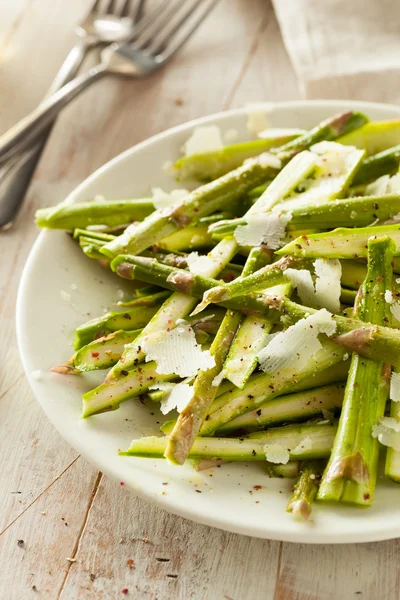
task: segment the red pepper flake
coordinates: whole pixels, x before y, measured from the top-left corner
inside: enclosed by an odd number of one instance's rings
[[[261,485],[255,485],[254,484],[253,489],[258,490],[262,489],[263,486]]]
[[[125,485],[125,482],[124,481],[120,481],[120,485],[123,486]]]
[[[370,498],[370,494],[368,493],[366,493],[364,495],[363,494],[364,500],[369,500]]]
[[[92,357],[94,358],[98,358],[99,356],[99,352],[92,352]]]
[[[127,589],[129,588],[123,588],[121,591],[122,594],[127,595],[129,590]]]
[[[135,561],[132,559],[128,559],[127,564],[130,569],[134,569],[135,567]]]

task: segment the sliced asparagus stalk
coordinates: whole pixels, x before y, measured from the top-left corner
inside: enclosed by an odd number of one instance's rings
[[[293,389],[293,381],[308,378],[325,369],[343,360],[345,352],[328,340],[323,340],[323,346],[313,357],[309,359],[305,367],[298,369],[287,369],[273,373],[266,373],[254,379],[250,379],[244,390],[238,390],[229,395],[229,402],[222,404],[223,398],[218,399],[219,408],[209,414],[202,427],[200,434],[204,436],[214,434],[215,431],[220,430],[222,426],[243,414],[259,409],[261,405],[280,395],[290,393]]]
[[[285,464],[276,464],[269,462],[265,462],[265,468],[267,475],[271,478],[282,478],[293,479],[299,476],[300,468],[300,461],[292,461]],[[196,471],[202,471],[219,467],[230,462],[222,459],[197,459],[192,461],[194,467]]]
[[[126,370],[144,359],[144,353],[142,349],[143,338],[151,333],[165,329],[175,327],[177,320],[187,317],[196,305],[197,300],[187,293],[185,289],[174,288],[170,287],[171,291],[176,291],[162,306],[153,319],[150,320],[144,329],[141,338],[137,339],[133,345],[128,345],[119,362],[109,374],[107,382],[118,376],[122,370]],[[208,255],[210,262],[210,275],[217,275],[228,264],[235,254],[237,247],[235,240],[231,238],[226,238],[218,244],[215,247]],[[147,259],[143,257],[141,264],[154,265],[154,262],[159,263],[153,259]],[[193,275],[186,271],[181,271],[187,277],[192,277]],[[162,265],[165,274],[165,268],[169,273],[171,268],[164,265]],[[112,262],[118,262],[118,258]]]
[[[341,303],[346,304],[352,306],[354,303],[356,298],[357,292],[354,290],[350,290],[342,287],[341,289],[340,300]]]
[[[197,436],[216,394],[218,386],[214,384],[214,380],[219,374],[241,319],[240,313],[228,310],[210,349],[210,353],[214,358],[215,366],[205,371],[200,371],[196,377],[193,387],[193,396],[187,405],[181,412],[168,440],[165,455],[171,462],[178,464],[184,463]]]
[[[105,200],[74,203],[62,203],[56,206],[48,208],[38,209],[35,215],[37,225],[42,228],[59,229],[72,230],[76,228],[84,228],[94,225],[105,225],[112,228],[123,225],[127,225],[135,221],[141,221],[155,211],[153,203],[149,198],[144,199],[114,200],[109,201]]]
[[[338,315],[331,315],[336,324],[336,331],[331,337],[336,343],[352,352],[356,352],[371,359],[384,361],[400,367],[400,339],[396,332],[389,328]],[[179,290],[201,298],[205,291],[218,284],[217,280],[193,275],[181,270],[158,264],[154,261],[143,257],[121,256],[114,260],[112,264],[118,274],[128,279],[137,277],[141,280],[157,284],[172,290]],[[279,323],[288,326],[309,315],[315,313],[314,309],[297,304],[284,297],[264,295],[249,294],[220,303],[224,307],[242,311],[246,314],[256,314],[274,323]]]
[[[393,147],[366,158],[358,171],[353,181],[354,186],[367,183],[377,180],[380,176],[387,174],[392,175],[398,171],[400,158],[400,144]]]
[[[161,375],[156,372],[157,364],[153,361],[138,366],[130,371],[124,371],[121,377],[115,380],[110,384],[103,384],[91,390],[83,395],[83,405],[82,418],[86,418],[101,413],[119,409],[120,403],[146,393],[148,389],[152,386],[162,382],[174,381],[178,377],[174,375]]]
[[[126,331],[133,330],[145,327],[147,323],[159,308],[159,304],[145,307],[137,306],[123,312],[109,312],[100,317],[91,320],[81,325],[76,329],[74,347],[76,351],[96,339],[105,335],[122,329]]]
[[[142,222],[136,224],[125,231],[124,235],[106,244],[102,249],[105,255],[112,257],[125,252],[136,254],[157,243],[162,239],[189,225],[203,216],[209,215],[241,197],[253,188],[262,183],[275,171],[270,165],[269,161],[264,161],[262,155],[212,182],[201,186],[189,194],[183,202],[177,206],[155,211]]]
[[[141,333],[142,329],[130,331],[119,330],[99,338],[83,347],[74,354],[66,363],[53,368],[52,371],[61,374],[79,373],[94,370],[111,368],[118,361],[124,349],[124,345],[131,342]]]
[[[229,434],[239,430],[249,432],[261,429],[286,422],[308,419],[320,415],[324,420],[323,412],[328,411],[337,412],[341,408],[344,390],[344,384],[336,383],[335,384],[299,392],[282,395],[263,404],[257,409],[246,413],[230,421],[218,429],[217,434],[221,436]],[[342,378],[344,381],[345,375]]]
[[[288,450],[290,460],[302,460],[328,457],[337,428],[336,424],[317,424],[312,422],[301,424],[291,425],[262,432],[258,432],[242,438],[221,438],[205,437],[196,439],[189,454],[189,458],[200,459],[222,459],[232,461],[265,461],[267,447],[276,443],[284,449]],[[148,437],[133,441],[128,449],[118,453],[123,456],[135,456],[140,457],[163,458],[168,442],[168,437]],[[311,444],[302,446],[302,442],[308,437]]]
[[[318,500],[331,501],[341,501],[368,507],[371,504],[376,482],[379,447],[378,440],[372,437],[372,426],[383,416],[389,393],[390,366],[382,362],[372,361],[353,353],[338,431],[327,467],[324,473],[318,496]],[[356,303],[355,315],[364,318],[377,325],[389,322],[391,314],[388,303],[383,300],[385,290],[392,288],[392,261],[394,245],[389,237],[369,239],[368,246],[368,269],[366,278],[361,290],[360,301]]]
[[[400,120],[389,120],[385,121],[370,122],[338,139],[339,143],[365,149],[368,155],[373,155],[386,150],[393,146],[400,144]]]
[[[319,257],[351,259],[367,256],[367,243],[369,238],[373,236],[390,236],[396,244],[395,255],[400,255],[400,224],[388,225],[349,229],[343,228],[339,228],[329,232],[309,235],[299,237],[282,248],[276,251],[276,254],[281,255],[303,256],[309,258]]]
[[[190,250],[198,250],[212,247],[214,242],[213,239],[208,231],[209,226],[214,222],[212,221],[199,222],[178,231],[162,239],[157,242],[157,248],[172,252]]]
[[[178,181],[194,179],[203,182],[211,181],[224,175],[230,171],[239,167],[246,159],[254,157],[275,147],[278,147],[299,136],[294,134],[292,135],[280,136],[275,138],[261,139],[230,145],[221,149],[183,157],[177,160],[174,164],[174,168]]]
[[[292,513],[296,516],[298,516],[304,520],[308,520],[312,511],[312,504],[317,494],[324,464],[322,461],[303,461],[300,466],[300,473],[298,479],[295,484],[291,497],[288,504],[287,511]]]

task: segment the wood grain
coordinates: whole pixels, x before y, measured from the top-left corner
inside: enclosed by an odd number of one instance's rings
[[[32,221],[36,208],[58,202],[96,168],[129,146],[162,130],[192,118],[256,100],[279,101],[301,97],[269,0],[221,0],[215,12],[168,69],[145,81],[137,82],[108,78],[90,89],[65,110],[58,120],[39,165],[20,215],[13,229],[0,235],[0,284],[0,323],[3,343],[0,347],[0,507],[0,599],[35,598],[71,600],[93,600],[124,597],[121,589],[128,588],[128,597],[143,599],[248,600],[298,600],[397,599],[399,585],[397,563],[400,542],[344,546],[304,546],[252,539],[201,526],[168,514],[129,493],[118,484],[103,477],[63,441],[44,416],[28,387],[18,356],[14,328],[15,299],[20,274],[37,233]],[[89,7],[92,1],[70,0],[67,5],[61,0],[18,0],[0,3],[0,51],[3,62],[0,74],[0,90],[3,100],[0,110],[0,131],[4,130],[39,101],[74,40],[73,26]]]

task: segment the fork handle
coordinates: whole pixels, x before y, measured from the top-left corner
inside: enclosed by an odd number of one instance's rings
[[[107,71],[106,66],[100,63],[82,75],[77,77],[72,81],[65,85],[58,91],[42,103],[28,115],[20,121],[8,131],[0,137],[0,159],[2,163],[13,156],[21,150],[21,143],[23,142],[30,145],[35,139],[55,118],[61,109],[73,99],[90,84],[104,75]]]

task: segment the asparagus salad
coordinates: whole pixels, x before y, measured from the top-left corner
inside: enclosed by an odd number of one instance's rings
[[[252,141],[223,146],[217,126],[196,128],[185,146],[185,154],[169,167],[174,178],[192,191],[181,188],[168,193],[155,188],[150,198],[92,201],[38,210],[36,217],[39,227],[68,230],[85,255],[131,283],[131,297],[115,310],[80,325],[75,332],[75,354],[52,371],[79,376],[96,369],[106,370],[104,383],[83,395],[83,418],[118,409],[122,401],[157,401],[166,419],[158,436],[135,439],[120,455],[166,459],[179,466],[191,459],[198,470],[234,461],[261,461],[269,475],[295,479],[288,510],[307,520],[313,502],[336,502],[368,507],[373,501],[380,453],[384,461],[384,476],[400,483],[400,223],[400,121],[372,122],[362,113],[348,112],[331,117],[308,131],[267,129]]]

